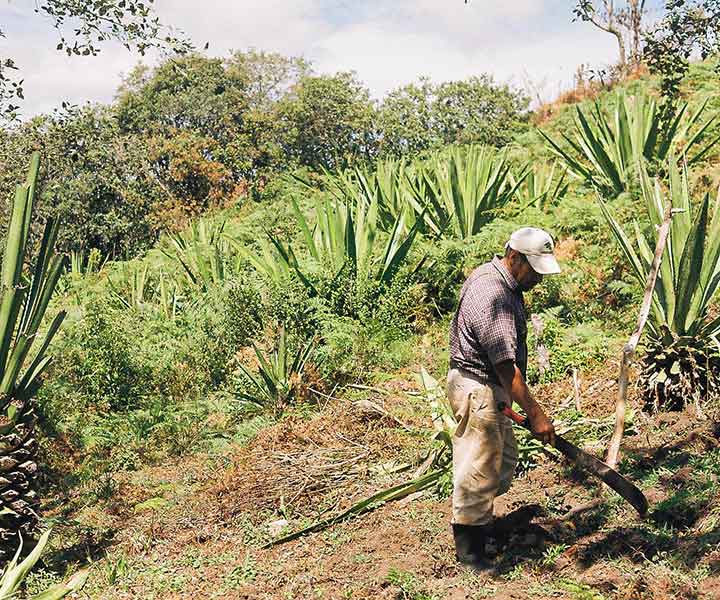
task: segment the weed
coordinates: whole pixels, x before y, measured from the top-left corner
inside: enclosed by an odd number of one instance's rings
[[[569,579],[562,579],[553,585],[555,587],[570,594],[571,598],[574,600],[605,600],[605,596],[601,594],[588,585],[576,582]]]
[[[126,577],[129,571],[129,566],[124,556],[122,555],[115,559],[108,558],[105,564],[104,575],[108,586],[113,586]]]
[[[229,587],[235,589],[244,584],[254,581],[258,574],[257,564],[255,560],[248,551],[242,564],[233,569],[228,576],[227,581]]]
[[[416,575],[410,572],[397,569],[393,567],[389,571],[386,580],[389,584],[396,586],[399,590],[398,600],[437,600],[437,596],[431,594],[426,589]]]
[[[25,590],[28,596],[34,596],[35,594],[39,594],[55,584],[59,583],[60,578],[58,574],[42,568],[34,568],[27,576],[24,581]]]
[[[523,563],[518,563],[520,564],[515,565],[511,570],[503,574],[503,578],[508,581],[513,581],[517,580],[521,578],[525,575],[525,569]]]
[[[566,544],[557,544],[548,547],[544,552],[541,561],[540,561],[543,566],[550,567],[554,566],[558,558],[570,547]]]

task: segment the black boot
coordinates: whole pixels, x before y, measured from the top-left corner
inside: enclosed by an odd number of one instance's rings
[[[490,530],[489,526],[472,526],[468,525],[452,524],[456,555],[457,560],[472,567],[477,571],[488,571],[494,568],[493,563],[488,559],[485,548],[485,542]]]

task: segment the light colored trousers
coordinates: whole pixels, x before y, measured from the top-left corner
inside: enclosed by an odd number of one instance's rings
[[[501,401],[511,404],[502,386],[480,383],[474,375],[462,369],[451,369],[448,374],[447,387],[448,398],[458,426],[452,439],[453,445],[453,523],[467,525],[485,525],[493,519],[493,502],[496,496],[503,494],[509,490],[518,460],[518,450],[510,419],[497,410],[497,404]]]

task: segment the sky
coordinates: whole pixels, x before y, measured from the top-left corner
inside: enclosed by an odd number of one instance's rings
[[[257,49],[310,59],[317,72],[355,71],[376,99],[381,99],[388,91],[424,76],[436,82],[461,79],[489,72],[497,81],[525,89],[536,100],[549,101],[573,84],[573,77],[580,64],[602,69],[617,58],[617,46],[613,37],[586,23],[572,22],[572,0],[470,0],[468,4],[458,0],[154,0],[155,9],[164,23],[182,30],[200,48],[209,43],[206,55],[226,57],[231,50]],[[0,38],[0,57],[12,57],[21,69],[26,99],[21,110],[24,118],[50,111],[62,103],[111,102],[123,76],[141,61],[151,64],[155,57],[143,58],[114,43],[103,45],[100,55],[93,57],[69,57],[55,50],[59,37],[49,20],[34,12],[35,0],[0,0],[0,23],[6,38]]]

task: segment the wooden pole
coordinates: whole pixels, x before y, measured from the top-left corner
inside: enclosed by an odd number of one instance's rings
[[[663,221],[658,232],[658,237],[653,260],[648,276],[636,328],[628,342],[623,348],[618,381],[618,395],[615,410],[615,424],[614,431],[609,443],[605,462],[614,469],[618,463],[620,445],[623,435],[626,410],[626,401],[629,371],[629,367],[634,356],[635,351],[650,312],[652,297],[668,236],[673,213],[671,199],[665,209]]]
[[[574,390],[575,404],[576,410],[579,414],[581,411],[580,387],[580,383],[578,377],[577,369],[573,367],[573,378]]]

